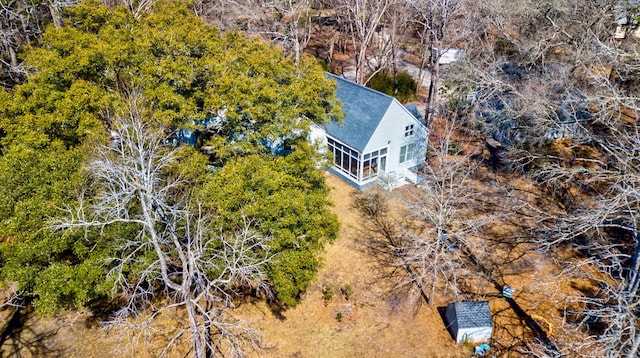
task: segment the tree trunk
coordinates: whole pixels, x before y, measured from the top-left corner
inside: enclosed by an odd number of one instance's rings
[[[206,358],[208,343],[204,342],[200,335],[199,328],[197,320],[197,314],[195,305],[191,299],[186,299],[186,305],[185,305],[192,333],[192,343],[194,352],[194,356],[198,358]]]
[[[18,67],[18,62],[17,55],[15,49],[11,46],[9,46],[10,62],[12,67],[14,68]]]
[[[419,96],[419,92],[423,82],[424,72],[424,68],[426,61],[427,57],[427,53],[425,41],[426,35],[423,30],[423,34],[420,37],[421,45],[420,43],[421,53],[420,64],[418,68],[417,85],[415,90],[415,94],[416,98]]]
[[[209,358],[213,357],[213,351],[210,343],[212,339],[212,328],[211,319],[206,315],[213,307],[212,303],[207,299],[206,307],[207,313],[203,314],[205,322],[205,334],[204,338],[205,352],[205,358]]]
[[[428,303],[430,307],[434,307],[436,285],[437,283],[438,272],[439,260],[439,248],[437,253],[436,251],[436,253],[434,259],[434,263],[432,271],[432,279]]]
[[[63,26],[63,22],[59,9],[53,2],[54,1],[48,1],[47,4],[53,21],[54,25],[56,28],[60,28]]]
[[[327,60],[327,64],[330,71],[332,67],[332,65],[334,48],[336,43],[337,42],[340,35],[340,31],[336,31],[333,35],[330,40],[329,51]]]
[[[366,45],[361,43],[358,52],[356,59],[357,64],[356,73],[356,82],[362,85],[365,85],[365,66],[367,46]]]
[[[638,332],[634,338],[633,344],[629,353],[627,356],[629,358],[633,358],[637,357],[637,354],[640,347],[640,332]]]
[[[437,101],[437,95],[439,75],[439,65],[437,57],[434,64],[432,61],[428,93],[425,102],[425,125],[429,126],[433,119],[433,114],[435,105]]]

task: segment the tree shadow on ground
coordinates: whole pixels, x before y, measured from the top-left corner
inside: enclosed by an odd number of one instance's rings
[[[444,326],[452,339],[452,340],[456,340],[455,336],[453,332],[450,328],[451,328],[451,322],[448,322],[447,318],[446,317],[446,306],[438,306],[437,309]]]
[[[126,306],[126,300],[121,297],[110,298],[104,297],[93,301],[88,305],[91,315],[85,319],[85,328],[94,328],[102,325],[106,321],[111,320],[116,312],[121,308]]]
[[[33,325],[34,310],[31,304],[28,304],[23,307],[11,307],[6,317],[1,323],[0,340],[0,357],[65,357],[64,349],[54,346],[54,337],[57,333],[58,329],[38,328]]]
[[[410,297],[412,292],[417,292],[420,298],[416,303],[416,311],[422,303],[428,304],[429,298],[424,288],[416,277],[416,275],[411,267],[393,248],[393,244],[389,242],[388,238],[382,237],[377,237],[366,231],[358,229],[354,235],[353,241],[357,244],[357,249],[367,254],[374,269],[374,274],[370,284],[374,284],[380,286],[380,282],[388,283],[387,287],[384,288],[391,314],[400,307],[400,302],[405,303],[407,298]]]
[[[537,321],[522,308],[514,298],[502,296],[503,298],[509,305],[511,309],[519,319],[522,322],[531,330],[533,337],[541,343],[545,350],[555,356],[559,355],[560,353],[557,347],[551,340],[546,331],[539,325]],[[505,285],[504,281],[500,282],[495,278],[494,273],[482,264],[472,253],[468,253],[469,257],[489,281],[498,292],[502,292]]]

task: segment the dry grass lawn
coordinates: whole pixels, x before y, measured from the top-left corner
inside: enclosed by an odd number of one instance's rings
[[[253,320],[263,333],[269,347],[260,355],[266,357],[461,357],[470,355],[465,347],[456,346],[446,329],[436,308],[432,308],[420,301],[419,297],[391,293],[388,283],[380,279],[373,257],[369,257],[357,241],[361,239],[358,228],[359,218],[355,210],[351,208],[351,197],[355,189],[333,175],[327,173],[327,181],[332,190],[331,195],[335,205],[333,209],[340,219],[341,229],[338,241],[327,247],[324,266],[319,273],[317,282],[309,289],[297,307],[287,310],[280,319],[273,315],[265,305],[259,304],[249,308],[245,307],[245,318]],[[322,290],[329,286],[333,287],[334,297],[325,303]],[[348,285],[352,290],[349,301],[341,291]]]
[[[354,188],[332,174],[326,174],[334,206],[332,210],[337,214],[341,223],[341,231],[335,243],[327,246],[323,266],[316,281],[305,294],[297,306],[275,315],[263,300],[242,304],[237,311],[238,315],[263,334],[264,342],[263,350],[252,355],[261,357],[471,357],[471,347],[455,344],[446,329],[437,307],[430,308],[414,289],[407,292],[392,291],[392,280],[384,277],[376,258],[369,255],[362,244],[367,238],[362,236],[359,216],[351,204]],[[100,329],[100,324],[88,314],[71,313],[53,318],[27,317],[19,338],[25,348],[21,352],[24,357],[54,356],[75,357],[153,357],[176,329],[178,321],[184,318],[179,314],[162,316],[156,330],[133,345],[127,338]],[[476,289],[468,298],[489,300],[494,320],[494,337],[492,354],[501,357],[517,357],[532,336],[523,322],[483,275],[478,273]],[[539,305],[545,299],[529,285],[552,275],[554,269],[542,257],[529,253],[513,265],[505,266],[501,280],[516,288],[516,301],[529,314],[548,319],[557,315],[553,306]],[[188,345],[182,344],[169,353],[170,358],[188,356]],[[4,343],[0,357],[10,356],[12,340],[10,336]],[[490,194],[492,182],[487,182],[477,188]],[[445,306],[450,298],[443,296],[436,301],[436,306]],[[495,226],[496,235],[506,235],[507,227]],[[333,296],[326,300],[322,293],[331,287]],[[3,327],[7,322],[4,315],[0,321]],[[500,257],[499,247],[492,257]],[[528,183],[520,183],[522,188],[527,188]],[[129,349],[116,351],[119,346]],[[557,328],[561,323],[555,320]]]

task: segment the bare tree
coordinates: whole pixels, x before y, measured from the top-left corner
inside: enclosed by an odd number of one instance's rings
[[[379,31],[388,10],[394,4],[396,0],[335,0],[334,7],[348,19],[347,25],[352,36],[353,46],[355,50],[356,76],[356,82],[362,84],[366,84],[369,79],[366,76],[367,54],[370,45],[375,34]]]
[[[140,17],[143,13],[148,11],[151,7],[154,4],[155,0],[118,0],[121,4],[125,6],[133,15],[136,19]]]
[[[599,159],[578,156],[571,165],[547,164],[535,174],[564,199],[565,212],[560,216],[547,218],[541,234],[540,244],[553,252],[559,245],[569,243],[580,253],[571,263],[582,268],[583,280],[598,289],[590,291],[573,291],[562,296],[563,300],[575,303],[572,313],[575,319],[569,323],[569,327],[584,334],[594,334],[593,338],[577,347],[575,342],[566,342],[565,349],[575,352],[585,349],[585,343],[589,343],[589,351],[603,352],[603,356],[637,357],[640,341],[640,291],[640,211],[640,175],[637,149],[640,144],[637,124],[630,126],[621,124],[619,120],[608,123],[617,125],[608,128],[613,136],[603,135],[605,131],[600,126],[593,138],[603,156]],[[568,275],[559,284],[573,279]]]
[[[617,1],[584,1],[562,0],[537,3],[533,8],[528,1],[505,2],[497,0],[470,4],[476,10],[468,12],[475,22],[478,44],[470,49],[474,67],[466,76],[475,81],[469,85],[476,98],[470,117],[480,114],[479,127],[491,128],[484,133],[508,144],[511,150],[503,152],[515,165],[511,167],[529,175],[554,198],[562,210],[551,212],[539,209],[532,228],[537,246],[544,249],[548,257],[558,257],[556,264],[566,269],[544,285],[550,286],[548,300],[554,299],[566,314],[562,328],[555,332],[559,350],[573,356],[638,356],[639,339],[638,288],[640,239],[639,234],[639,131],[640,106],[637,96],[640,73],[637,56],[637,41],[628,38],[616,40],[612,37]],[[575,289],[576,282],[581,282],[582,289]]]
[[[416,275],[429,290],[429,304],[433,306],[437,288],[444,286],[450,288],[455,295],[459,294],[458,285],[468,269],[468,256],[473,244],[468,240],[470,235],[477,234],[477,230],[483,225],[480,221],[469,219],[476,194],[469,182],[478,165],[470,158],[470,153],[464,153],[463,147],[453,139],[456,127],[452,121],[440,120],[434,127],[431,142],[431,157],[425,169],[425,179],[418,186],[419,190],[410,192],[410,198],[406,203],[409,216],[423,225],[418,232],[407,236],[404,249],[406,260],[416,267]]]
[[[0,84],[9,88],[23,80],[26,73],[25,69],[19,58],[19,54],[25,46],[30,46],[39,44],[46,26],[50,23],[57,27],[63,26],[62,10],[78,4],[81,0],[53,0],[39,1],[17,0],[1,0],[0,6]]]
[[[273,16],[274,20],[272,23],[273,29],[268,32],[268,36],[277,43],[282,45],[286,52],[290,54],[293,58],[296,64],[298,64],[306,46],[311,38],[311,30],[312,24],[311,17],[312,5],[312,0],[301,0],[297,1],[289,0],[282,0],[280,1],[274,1],[270,6],[265,8],[265,10],[273,9]]]
[[[297,65],[311,37],[311,32],[313,23],[311,19],[313,0],[272,0],[250,1],[224,1],[200,1],[196,2],[194,9],[198,15],[212,22],[223,30],[242,30],[248,33],[258,35],[282,47],[285,54],[293,58]]]
[[[249,220],[234,232],[223,232],[210,225],[211,215],[193,200],[193,181],[175,174],[176,163],[184,158],[180,149],[168,145],[164,131],[143,111],[140,98],[132,100],[128,113],[113,119],[113,140],[111,145],[102,145],[97,148],[95,156],[88,165],[87,172],[94,184],[91,189],[93,196],[81,198],[78,206],[68,210],[66,218],[54,224],[57,229],[98,229],[101,236],[109,227],[120,226],[134,227],[133,234],[110,238],[114,256],[108,260],[108,279],[114,282],[113,291],[123,293],[128,301],[108,324],[132,328],[136,332],[150,325],[162,312],[180,307],[186,314],[189,325],[178,331],[161,354],[167,353],[172,343],[184,336],[191,337],[194,357],[206,357],[219,354],[227,356],[243,356],[246,348],[255,348],[260,334],[230,317],[230,310],[233,306],[233,299],[249,288],[263,291],[270,295],[265,279],[264,269],[271,256],[266,245],[268,239],[255,233]],[[149,315],[142,322],[134,324],[127,318],[141,313]],[[164,296],[167,300],[157,300],[158,295]]]
[[[460,294],[460,284],[475,268],[470,255],[482,245],[476,245],[471,239],[490,218],[475,218],[470,215],[476,194],[468,184],[477,166],[453,139],[455,128],[452,122],[441,120],[442,127],[435,129],[438,134],[432,142],[431,157],[425,172],[425,179],[415,188],[406,189],[402,195],[408,198],[404,203],[406,211],[403,215],[408,219],[403,221],[389,219],[388,207],[381,198],[381,194],[371,195],[364,194],[356,198],[355,205],[360,211],[364,218],[370,219],[367,228],[381,243],[374,253],[386,257],[387,264],[405,272],[399,286],[416,286],[430,306],[435,305],[438,290],[451,291],[455,297]]]
[[[440,60],[443,55],[446,48],[451,44],[456,42],[460,38],[451,38],[449,28],[457,13],[460,8],[460,0],[408,0],[414,16],[412,18],[413,23],[417,25],[417,32],[420,38],[421,46],[421,60],[420,71],[426,63],[430,73],[429,87],[425,103],[425,120],[428,125],[432,119],[435,105],[438,100],[438,84],[440,80]]]

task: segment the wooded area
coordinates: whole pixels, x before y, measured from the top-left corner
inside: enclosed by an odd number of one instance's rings
[[[367,191],[353,199],[379,260],[402,273],[397,285],[419,290],[429,305],[472,295],[468,287],[478,274],[500,286],[500,272],[529,253],[541,254],[554,268],[553,274],[531,283],[540,293],[530,307],[546,307],[546,317],[557,324],[552,338],[535,329],[526,347],[512,347],[514,353],[538,356],[638,356],[640,341],[640,3],[636,0],[274,0],[118,1],[0,0],[0,151],[0,278],[11,295],[2,308],[31,306],[44,315],[87,306],[105,298],[117,303],[110,324],[138,333],[166,309],[183,308],[189,321],[175,335],[175,344],[188,337],[194,356],[238,356],[260,349],[260,334],[234,316],[234,301],[243,296],[272,301],[275,310],[295,306],[321,267],[323,247],[338,236],[338,219],[329,210],[328,190],[317,164],[323,161],[306,141],[309,125],[342,118],[332,82],[326,79],[323,69],[375,87],[381,75],[392,83],[390,94],[399,95],[407,76],[417,84],[410,96],[419,102],[431,132],[424,182],[404,194],[405,220],[394,220],[388,213],[386,193]],[[527,178],[536,184],[534,195],[496,179],[490,194],[470,181],[488,181],[491,175]],[[168,145],[180,140],[181,129],[199,134],[194,147]],[[281,139],[294,151],[286,156],[273,155],[268,146]],[[465,55],[448,64],[441,60],[452,50]],[[508,235],[494,228],[509,227]]]

